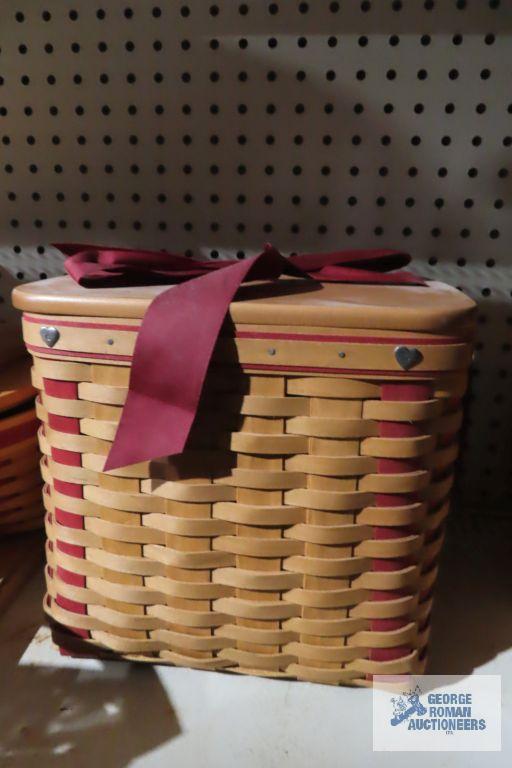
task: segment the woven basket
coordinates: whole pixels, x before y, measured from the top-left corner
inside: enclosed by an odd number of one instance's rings
[[[24,311],[24,339],[34,358],[33,383],[41,392],[38,404],[48,543],[46,610],[53,622],[59,645],[138,660],[336,684],[371,685],[372,676],[424,670],[432,599],[461,421],[461,399],[466,387],[473,303],[459,292],[433,282],[427,288],[327,285],[312,293],[254,288],[248,300],[235,302],[211,364],[195,424],[184,454],[102,473],[126,395],[135,337],[147,304],[162,288],[81,289],[65,277],[17,288],[14,303]],[[58,340],[52,348],[42,343],[41,328],[51,326],[58,330]]]

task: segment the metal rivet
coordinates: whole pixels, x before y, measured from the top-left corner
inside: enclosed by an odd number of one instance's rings
[[[422,361],[423,356],[419,349],[413,347],[399,346],[395,348],[395,358],[400,366],[405,370],[409,370]]]
[[[274,356],[276,353],[276,349],[274,348],[269,348],[267,351],[270,356]]]
[[[60,337],[58,329],[53,326],[42,326],[40,329],[40,335],[41,337],[48,347],[52,347],[56,344]]]
[[[114,343],[114,339],[109,338],[108,340],[107,338],[107,344],[109,345],[113,345]]]
[[[346,357],[346,353],[342,351],[340,351],[339,353],[338,351],[338,356],[343,359],[344,358]]]

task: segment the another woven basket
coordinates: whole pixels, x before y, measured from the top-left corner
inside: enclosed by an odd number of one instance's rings
[[[35,391],[31,384],[29,359],[25,358],[5,364],[0,374],[0,535],[19,533],[43,527],[44,510],[41,501],[41,480],[39,468],[39,453],[37,445],[37,419],[34,406]]]
[[[126,395],[136,332],[149,301],[161,288],[83,290],[64,277],[17,288],[14,303],[24,311],[24,339],[34,358],[33,383],[42,392],[38,403],[47,534],[47,606],[60,646],[133,659],[335,684],[370,685],[373,675],[424,670],[432,600],[462,417],[461,407],[470,356],[472,302],[459,292],[434,282],[426,288],[326,285],[313,293],[252,288],[250,299],[234,303],[208,375],[200,409],[185,454],[102,473]],[[40,337],[41,326],[57,328],[59,339],[51,348]],[[397,347],[408,349],[413,366],[405,371],[397,358]]]

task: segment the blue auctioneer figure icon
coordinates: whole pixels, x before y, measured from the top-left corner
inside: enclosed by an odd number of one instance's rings
[[[392,700],[394,707],[394,714],[390,721],[391,726],[396,726],[413,715],[421,716],[427,714],[427,709],[424,707],[419,698],[419,693],[415,691],[416,692],[404,693],[403,696],[405,696],[409,705],[408,707],[402,696]]]

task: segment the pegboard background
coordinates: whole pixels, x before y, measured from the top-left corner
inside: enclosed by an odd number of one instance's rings
[[[0,5],[0,243],[0,262],[13,277],[2,277],[5,322],[9,283],[60,274],[62,259],[48,244],[62,239],[181,250],[211,258],[252,255],[269,239],[283,251],[385,246],[409,249],[418,272],[459,286],[479,301],[478,343],[461,475],[464,506],[486,514],[503,512],[511,490],[510,392],[512,307],[511,204],[512,94],[510,87],[512,4],[502,0],[404,0],[279,2],[219,0],[214,5],[205,0],[154,2],[7,0]]]

